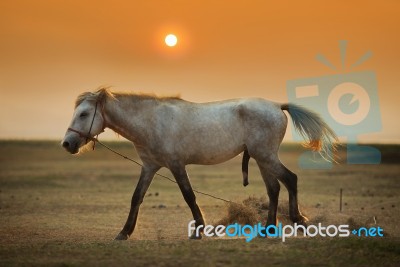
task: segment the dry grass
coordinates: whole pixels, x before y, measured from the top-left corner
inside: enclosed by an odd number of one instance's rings
[[[266,217],[261,215],[267,211],[268,211],[267,207],[263,201],[265,198],[248,197],[248,198],[242,201],[242,203],[234,203],[232,202],[227,204],[227,210],[226,215],[215,223],[215,225],[227,225],[237,223],[243,225],[253,225],[259,222]]]
[[[256,224],[260,222],[265,225],[268,212],[269,205],[266,196],[257,197],[255,196],[249,196],[242,201],[242,203],[231,202],[226,205],[226,214],[214,224],[216,225],[227,225],[231,224],[236,223],[243,225],[247,224],[252,225]],[[278,214],[277,219],[281,222],[285,224],[290,223],[288,201],[282,200],[278,206]],[[302,215],[308,216],[303,212]]]

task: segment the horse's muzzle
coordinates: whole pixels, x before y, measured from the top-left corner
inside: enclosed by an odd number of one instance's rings
[[[78,153],[79,149],[78,143],[73,141],[63,140],[61,144],[66,150],[72,154],[74,154]]]

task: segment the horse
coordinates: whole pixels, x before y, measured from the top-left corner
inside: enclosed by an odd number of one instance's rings
[[[242,166],[244,186],[248,183],[247,176],[248,164],[250,157],[255,160],[261,173],[269,199],[269,205],[266,226],[277,224],[276,217],[280,187],[279,180],[289,192],[289,217],[295,223],[306,226],[307,218],[301,214],[298,206],[297,187],[297,175],[286,168],[279,159],[278,151],[286,130],[288,120],[284,110],[291,116],[295,128],[305,139],[309,148],[326,155],[335,147],[337,136],[318,114],[298,105],[272,102],[261,98],[246,98],[204,103],[197,103],[186,101],[178,97],[159,97],[152,95],[118,92],[113,92],[108,88],[100,88],[96,91],[82,93],[76,100],[72,121],[61,143],[62,147],[72,154],[77,154],[94,145],[94,137],[108,128],[132,142],[143,164],[138,182],[132,196],[130,211],[124,226],[115,239],[120,240],[127,240],[134,231],[140,206],[155,174],[162,167],[168,168],[172,173],[193,216],[196,228],[205,225],[203,215],[197,203],[186,169],[187,164],[211,165],[224,162],[244,152]],[[203,233],[194,233],[189,238],[200,239]]]

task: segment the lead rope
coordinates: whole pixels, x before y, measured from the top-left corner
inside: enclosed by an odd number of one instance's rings
[[[120,153],[106,145],[100,141],[99,142],[98,138],[93,137],[89,138],[93,141],[94,141],[94,145],[97,142],[102,146],[115,154],[120,156],[125,159],[134,163],[142,167],[143,167],[143,165],[137,161],[126,156]],[[193,189],[192,189],[194,192],[216,199],[229,203],[233,203],[232,201],[228,200],[200,191]],[[165,179],[176,184],[178,183],[172,179],[157,172],[154,174],[157,175]],[[94,150],[94,146],[93,144],[93,148]]]

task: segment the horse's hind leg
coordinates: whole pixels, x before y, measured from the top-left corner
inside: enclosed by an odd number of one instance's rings
[[[276,217],[277,213],[278,202],[280,187],[280,185],[277,179],[277,175],[275,171],[274,172],[275,164],[267,160],[259,160],[255,159],[258,165],[263,179],[266,185],[268,195],[269,199],[269,205],[267,221],[266,226],[272,225],[276,225],[277,221]]]
[[[187,173],[184,166],[174,165],[169,167],[176,180],[186,202],[190,208],[195,222],[195,227],[204,226],[204,221],[203,216],[199,207],[196,202],[196,197],[191,186]],[[190,238],[193,239],[201,239],[201,233],[195,230],[192,234]]]
[[[250,156],[247,149],[245,149],[243,153],[242,166],[243,182],[243,186],[247,186],[249,184],[248,179],[248,165],[250,158]]]
[[[284,184],[288,191],[289,195],[289,211],[290,219],[295,223],[303,225],[306,225],[306,221],[308,221],[308,219],[301,214],[298,207],[297,188],[297,175],[292,172],[286,168],[283,164],[280,164],[280,174],[278,175],[278,179]]]

